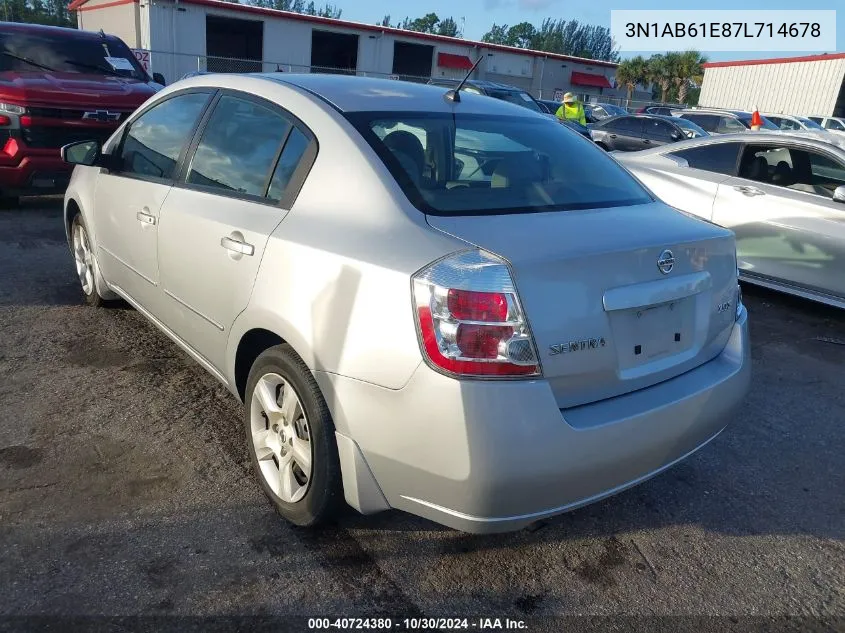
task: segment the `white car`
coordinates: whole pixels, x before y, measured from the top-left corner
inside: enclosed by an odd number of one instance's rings
[[[722,432],[749,386],[750,366],[747,317],[738,288],[734,237],[729,231],[672,209],[655,198],[602,150],[535,111],[485,96],[406,82],[334,75],[273,73],[265,75],[201,75],[170,85],[146,103],[103,145],[90,140],[63,147],[64,159],[77,165],[65,197],[65,223],[83,293],[90,306],[122,296],[242,401],[245,439],[258,482],[279,513],[296,524],[311,526],[331,516],[341,498],[363,514],[398,508],[472,533],[515,529],[632,487],[683,459]]]
[[[736,235],[740,275],[743,280],[839,307],[845,306],[845,138],[825,132],[768,132],[759,131],[682,142],[652,150],[613,155],[658,196],[669,204],[733,230]]]
[[[825,128],[817,122],[807,117],[783,114],[762,113],[760,114],[775,125],[780,129],[786,131],[803,131],[824,132]]]
[[[806,117],[818,124],[826,130],[841,134],[845,134],[845,117],[810,116]]]

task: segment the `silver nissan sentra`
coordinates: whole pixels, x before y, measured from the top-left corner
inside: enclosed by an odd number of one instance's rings
[[[92,140],[63,147],[64,159],[77,165],[64,200],[67,235],[87,303],[95,307],[120,297],[132,305],[244,402],[245,437],[258,481],[280,514],[297,525],[317,525],[345,502],[365,515],[395,507],[471,533],[513,530],[619,492],[668,468],[706,444],[725,427],[749,386],[750,369],[747,315],[739,292],[733,233],[661,203],[601,149],[548,118],[500,100],[431,86],[357,77],[277,74],[244,76],[200,76],[176,83],[151,98],[102,146]]]

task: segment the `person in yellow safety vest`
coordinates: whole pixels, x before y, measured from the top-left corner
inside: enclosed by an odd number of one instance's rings
[[[569,92],[564,95],[561,105],[556,112],[556,117],[561,120],[574,120],[582,125],[586,126],[587,122],[583,105],[580,103],[572,93]]]

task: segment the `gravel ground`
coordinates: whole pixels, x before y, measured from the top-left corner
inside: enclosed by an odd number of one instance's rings
[[[750,395],[731,427],[704,450],[665,474],[623,494],[514,534],[478,537],[462,534],[396,511],[365,518],[351,513],[317,534],[292,528],[274,514],[250,474],[237,401],[142,317],[127,306],[94,310],[83,305],[61,225],[59,199],[30,199],[19,208],[0,212],[0,616],[137,615],[394,615],[524,617],[570,614],[601,615],[806,616],[825,619],[829,630],[841,627],[845,613],[845,394],[841,388],[845,355],[844,313],[746,287],[753,342],[754,379]]]

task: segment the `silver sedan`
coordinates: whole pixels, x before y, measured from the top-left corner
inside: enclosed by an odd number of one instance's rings
[[[545,116],[499,100],[437,87],[370,78],[276,74],[261,76],[201,75],[168,86],[132,115],[103,146],[93,140],[64,147],[65,159],[77,165],[65,198],[65,224],[85,300],[94,307],[119,296],[134,306],[242,401],[245,438],[258,482],[279,513],[296,524],[310,526],[330,517],[341,499],[364,514],[396,507],[473,533],[510,530],[616,493],[662,471],[707,443],[724,428],[748,387],[750,367],[747,316],[738,292],[734,238],[729,231],[675,211],[656,199],[603,151]]]
[[[839,307],[845,307],[845,139],[823,132],[805,131],[799,134],[759,132],[688,141],[665,147],[631,154],[614,156],[658,196],[671,205],[733,230],[736,235],[740,275],[743,280]]]

